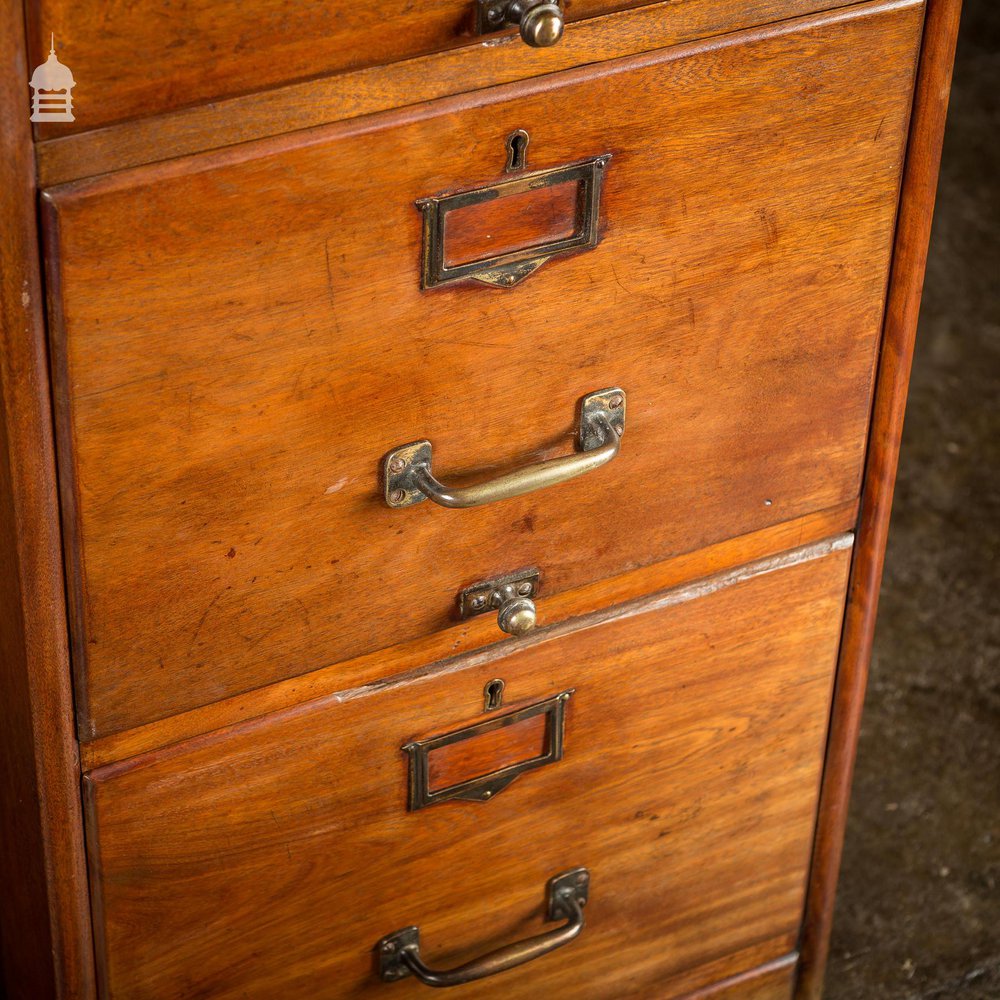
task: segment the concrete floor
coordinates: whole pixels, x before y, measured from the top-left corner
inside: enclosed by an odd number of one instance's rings
[[[849,824],[827,983],[826,1000],[1000,999],[1000,489],[1000,4],[995,0],[966,0],[935,226],[900,465],[873,662]]]

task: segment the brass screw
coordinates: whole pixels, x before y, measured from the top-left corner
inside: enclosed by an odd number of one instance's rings
[[[390,472],[397,474],[403,471],[405,467],[405,461],[401,458],[397,457],[391,461],[389,468]]]
[[[483,792],[483,797],[484,799],[488,799],[492,797],[492,791],[488,790],[487,790]]]
[[[532,584],[529,582],[523,582],[518,586],[517,591],[520,596],[529,596],[532,592]]]
[[[624,401],[622,395],[616,394],[609,399],[609,407],[612,409],[617,409],[622,406]]]
[[[512,286],[515,282],[515,277],[512,275],[508,275],[503,278],[503,284],[507,286]]]
[[[391,942],[386,942],[383,946],[383,951],[387,953],[391,953],[395,951],[395,943]]]
[[[403,502],[406,497],[406,492],[402,489],[396,489],[391,492],[390,496],[390,500],[394,503],[398,504]]]
[[[587,882],[587,876],[583,873],[579,873],[576,879],[577,884],[581,885]]]

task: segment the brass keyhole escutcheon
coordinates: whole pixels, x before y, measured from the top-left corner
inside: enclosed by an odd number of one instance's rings
[[[527,148],[530,141],[530,136],[524,129],[518,129],[509,136],[506,141],[507,155],[506,172],[512,172],[525,169],[527,165]]]
[[[484,688],[484,712],[490,712],[495,711],[501,708],[503,703],[503,697],[505,686],[503,679],[495,678],[487,683]]]

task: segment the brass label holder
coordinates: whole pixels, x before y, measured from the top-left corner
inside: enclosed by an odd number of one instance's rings
[[[505,788],[520,775],[561,760],[563,753],[565,706],[574,691],[569,689],[549,699],[468,727],[424,740],[407,743],[401,748],[409,754],[409,810],[414,811],[451,800],[488,801]],[[433,751],[508,727],[539,715],[547,716],[545,751],[540,755],[440,789],[431,790],[429,778],[429,756]]]
[[[474,280],[500,288],[513,287],[554,256],[573,251],[591,249],[598,244],[601,193],[605,171],[612,155],[606,154],[579,163],[528,173],[471,190],[449,195],[421,199],[415,203],[423,214],[423,251],[421,288],[425,290],[461,280]],[[565,183],[578,181],[575,231],[570,236],[483,259],[449,266],[445,264],[445,246],[448,212],[485,202]]]

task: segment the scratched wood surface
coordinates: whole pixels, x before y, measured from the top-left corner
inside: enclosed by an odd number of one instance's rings
[[[306,4],[285,0],[182,0],[168,4],[155,0],[110,5],[96,0],[40,0],[27,4],[31,67],[47,59],[51,33],[55,34],[57,55],[73,72],[78,83],[73,92],[76,122],[37,126],[39,136],[54,137],[257,91],[285,83],[386,64],[424,54],[468,46],[490,63],[489,49],[510,39],[514,31],[479,37],[472,35],[473,0],[409,0],[405,3],[372,6],[340,0]],[[740,4],[715,0],[669,0],[658,16],[665,22],[648,48],[842,5],[843,0],[741,0]],[[609,12],[642,6],[642,0],[569,0],[565,17],[571,25]],[[517,59],[528,76],[548,72],[561,60],[567,39],[550,50],[533,50],[516,39]],[[310,112],[288,107],[294,120]],[[343,98],[350,103],[358,97],[348,92]]]
[[[680,50],[668,50],[410,111],[73,184],[46,193],[52,332],[75,667],[82,737],[111,733],[447,627],[461,587],[522,566],[538,565],[548,595],[851,500],[857,497],[922,4],[890,0]],[[532,134],[528,166],[549,167],[611,152],[602,211],[603,242],[596,250],[549,263],[513,291],[470,285],[420,293],[420,197],[502,177],[505,137],[518,127]],[[440,477],[484,476],[572,450],[577,399],[611,384],[628,391],[628,425],[620,457],[602,470],[550,491],[470,511],[386,508],[379,498],[377,464],[390,447],[427,436]]]
[[[525,967],[462,989],[467,997],[671,998],[786,955],[796,947],[850,554],[844,548],[699,596],[577,632],[493,660],[375,689],[348,700],[332,698],[92,772],[86,781],[101,977],[108,997],[209,998],[423,997],[427,988],[411,980],[383,985],[372,971],[372,947],[380,937],[412,923],[420,926],[425,961],[451,965],[542,929],[543,886],[551,875],[583,864],[593,873],[587,927],[576,942]],[[483,686],[496,675],[505,679],[508,711],[569,690],[563,761],[523,775],[489,802],[451,802],[408,813],[405,743],[483,720]]]
[[[793,990],[798,954],[792,953],[787,956],[741,974],[729,978],[704,989],[686,995],[683,1000],[789,1000]]]
[[[140,726],[81,744],[80,753],[85,771],[208,732],[241,723],[321,697],[335,695],[387,678],[438,669],[453,658],[478,650],[480,656],[491,656],[498,648],[495,622],[483,615],[411,641],[261,687]],[[853,502],[685,553],[659,563],[552,596],[537,598],[538,626],[529,638],[504,640],[522,645],[552,634],[553,630],[571,630],[585,621],[619,615],[640,595],[644,597],[689,585],[697,585],[721,575],[752,573],[755,563],[781,558],[783,554],[851,530],[857,521],[857,502]]]
[[[68,134],[51,127],[42,130],[52,134],[37,144],[39,184],[47,186],[128,167],[352,118],[642,52],[841,5],[841,0],[764,0],[726,5],[712,0],[667,0],[576,22],[555,48],[527,50],[516,35],[503,34],[487,44],[474,44],[391,63],[345,71],[140,118],[132,118],[107,126]]]

